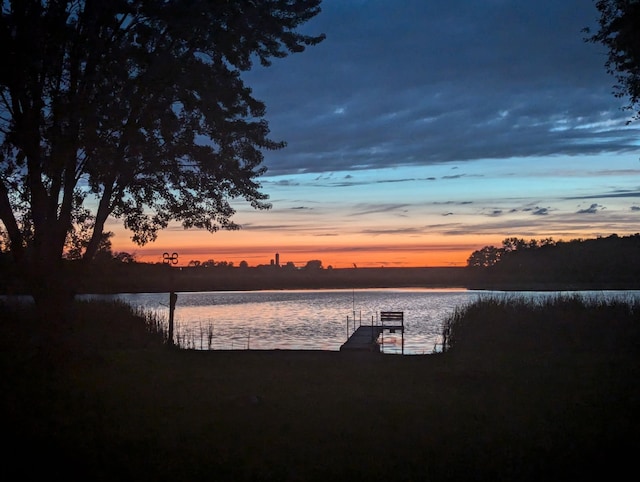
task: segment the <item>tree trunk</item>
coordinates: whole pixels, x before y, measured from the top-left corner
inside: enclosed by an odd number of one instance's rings
[[[27,279],[27,285],[34,300],[39,329],[34,335],[40,348],[47,352],[66,351],[73,349],[72,345],[73,315],[73,306],[77,285],[75,280],[64,270],[60,268],[48,270],[37,270],[31,271]]]
[[[75,295],[74,287],[66,282],[54,277],[46,276],[37,281],[37,287],[33,283],[31,293],[34,299],[38,316],[42,322],[54,325],[60,325],[68,322]]]

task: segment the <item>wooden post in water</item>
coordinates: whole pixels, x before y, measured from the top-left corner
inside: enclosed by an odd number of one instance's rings
[[[346,340],[350,339],[349,338],[349,318],[347,315],[346,320]]]
[[[170,293],[170,302],[169,321],[168,338],[168,342],[169,346],[173,346],[174,332],[174,315],[176,303],[178,298],[176,293],[172,290]]]
[[[177,295],[175,292],[175,287],[174,274],[171,265],[174,265],[178,263],[178,254],[174,252],[171,256],[166,251],[163,255],[163,263],[169,265],[170,269],[169,290],[170,288],[169,305],[169,317],[168,338],[167,342],[169,346],[173,346],[174,342],[174,315],[177,299]]]

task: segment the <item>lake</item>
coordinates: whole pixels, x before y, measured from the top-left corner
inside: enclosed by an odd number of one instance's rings
[[[229,350],[244,349],[267,350],[338,350],[359,323],[370,324],[378,319],[380,311],[403,311],[405,321],[404,354],[428,354],[438,350],[441,342],[442,323],[454,310],[483,296],[557,296],[560,292],[525,292],[516,293],[476,291],[461,289],[349,289],[191,292],[179,292],[175,313],[175,336],[180,345],[196,349]],[[169,293],[142,293],[110,295],[84,295],[79,298],[120,299],[134,306],[168,319]],[[383,351],[387,353],[402,353],[402,335],[385,333]],[[639,292],[621,291],[580,292],[587,296],[639,296]]]

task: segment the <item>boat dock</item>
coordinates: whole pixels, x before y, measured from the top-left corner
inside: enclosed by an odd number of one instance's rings
[[[380,351],[380,346],[377,339],[386,331],[393,333],[399,331],[402,335],[402,352],[404,355],[404,312],[396,312],[384,311],[380,313],[380,323],[365,325],[360,324],[348,338],[346,342],[340,347],[340,351]],[[347,328],[349,323],[347,318]]]

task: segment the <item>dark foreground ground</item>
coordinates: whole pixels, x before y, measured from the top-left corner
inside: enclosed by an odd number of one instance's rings
[[[515,480],[614,480],[635,472],[639,446],[640,358],[636,330],[624,336],[625,329],[595,344],[548,347],[508,350],[499,344],[476,352],[457,349],[446,354],[406,357],[366,353],[259,351],[205,352],[169,350],[147,335],[117,308],[91,308],[78,314],[61,345],[42,349],[36,323],[2,308],[1,337],[3,462],[0,468],[2,480],[77,478],[88,480]]]

